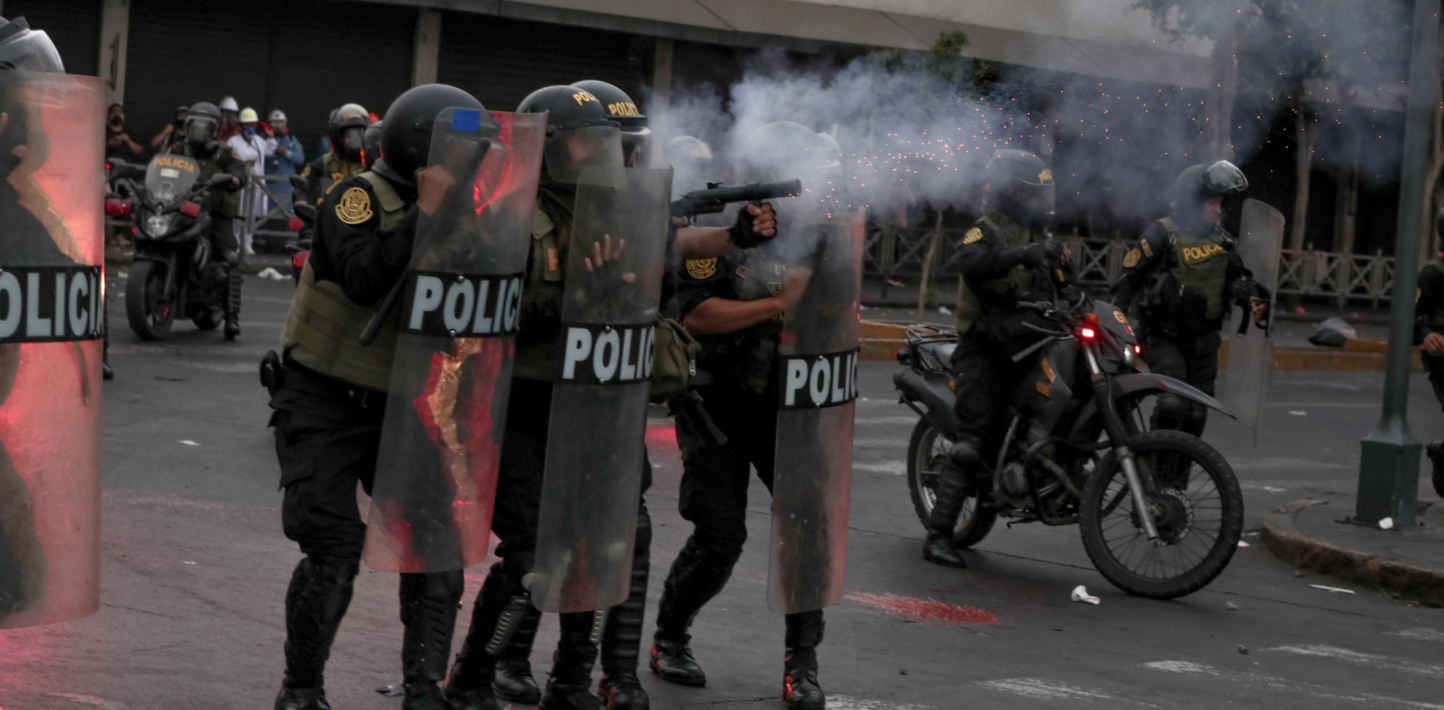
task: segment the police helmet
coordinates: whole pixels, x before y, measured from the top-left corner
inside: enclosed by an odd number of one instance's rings
[[[363,139],[362,162],[367,169],[371,169],[375,163],[382,156],[381,145],[381,135],[383,124],[381,120],[372,123],[366,128]]]
[[[370,122],[367,110],[359,104],[348,103],[332,111],[328,120],[328,137],[333,151],[349,162],[360,162],[363,145],[364,132]]]
[[[1210,164],[1198,164],[1185,169],[1176,180],[1173,189],[1173,208],[1178,209],[1185,209],[1199,206],[1208,200],[1243,192],[1248,189],[1248,182],[1241,170],[1229,161],[1220,160]]]
[[[61,73],[65,72],[62,60],[54,44],[44,31],[31,30],[25,17],[18,17],[8,22],[0,17],[0,69],[20,70],[40,72]]]
[[[649,147],[652,133],[648,125],[647,116],[638,108],[629,95],[614,85],[598,80],[586,80],[573,83],[571,86],[588,91],[602,103],[606,110],[609,118],[620,125],[623,154],[625,163],[629,167],[644,167],[647,163]]]
[[[188,108],[184,126],[184,133],[187,141],[193,149],[203,152],[208,152],[213,149],[222,116],[221,110],[214,104],[207,102],[198,102]]]
[[[624,165],[620,129],[599,99],[587,90],[571,86],[556,85],[536,90],[522,101],[517,108],[517,113],[548,113],[544,158],[547,174],[555,182],[576,183],[584,169],[595,166],[620,167]]]
[[[442,111],[452,107],[480,111],[482,125],[495,130],[495,123],[480,101],[464,90],[446,84],[429,84],[411,88],[396,98],[387,110],[380,127],[379,151],[380,157],[373,164],[373,169],[387,178],[408,185],[414,185],[416,171],[428,166],[433,135],[433,126]],[[364,139],[364,127],[360,137]]]
[[[749,135],[743,143],[740,158],[748,179],[767,180],[778,180],[801,176],[805,183],[817,178],[828,179],[828,175],[840,167],[840,152],[835,141],[800,124],[787,121],[777,121],[762,126]]]
[[[228,96],[223,98],[219,105],[219,109],[224,112],[239,113],[240,108],[235,98]]]
[[[693,136],[684,135],[673,138],[666,143],[665,150],[665,156],[671,166],[675,167],[684,164],[707,165],[713,160],[713,154],[707,143]]]
[[[994,151],[986,167],[987,181],[985,185],[990,205],[1005,215],[1021,223],[1034,226],[1045,224],[1053,218],[1055,206],[1055,187],[1051,171],[1042,160],[1032,153],[1015,149],[1000,149]]]

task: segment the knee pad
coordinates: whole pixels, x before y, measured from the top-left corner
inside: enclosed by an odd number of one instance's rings
[[[1186,411],[1182,429],[1186,432],[1200,437],[1204,430],[1206,423],[1208,414],[1208,410],[1206,406],[1192,402],[1186,404]]]
[[[240,256],[237,251],[227,249],[223,256],[225,264],[230,267],[238,267],[240,264]]]
[[[1161,429],[1181,429],[1185,415],[1185,402],[1175,395],[1163,394],[1157,398],[1154,415],[1155,419],[1155,427]]]
[[[962,437],[949,449],[949,460],[953,465],[963,469],[970,469],[982,463],[983,458],[981,448],[976,440],[970,437]]]

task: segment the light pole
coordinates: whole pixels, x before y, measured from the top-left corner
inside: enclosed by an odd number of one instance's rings
[[[1435,106],[1439,100],[1439,41],[1441,0],[1414,0],[1409,89],[1403,157],[1389,341],[1382,416],[1375,430],[1361,441],[1361,460],[1355,520],[1369,525],[1390,517],[1398,526],[1414,525],[1421,443],[1410,432],[1406,417],[1418,265],[1418,241],[1425,227],[1424,214],[1427,155]]]

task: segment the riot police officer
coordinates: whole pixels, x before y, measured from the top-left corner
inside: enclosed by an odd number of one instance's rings
[[[814,212],[799,204],[799,216],[781,219],[777,231],[783,238],[751,250],[735,250],[719,257],[686,259],[677,296],[684,325],[703,345],[694,386],[706,409],[682,408],[677,412],[676,431],[684,466],[679,510],[695,529],[670,569],[659,605],[650,666],[665,681],[694,686],[705,685],[706,675],[691,653],[689,627],[701,608],[723,588],[743,550],[748,483],[751,466],[770,491],[772,485],[778,401],[772,370],[784,312],[799,300],[806,286],[809,273],[777,250],[783,240],[795,238],[788,230]],[[749,137],[742,153],[747,172],[758,180],[800,175],[813,188],[830,180],[839,163],[816,133],[796,123],[781,122],[765,125]],[[821,610],[786,615],[784,700],[792,708],[823,708],[826,700],[817,680],[816,647],[822,639],[823,617]]]
[[[1039,336],[1026,327],[1033,317],[1016,307],[1018,302],[1053,298],[1074,288],[1068,268],[1047,268],[1047,263],[1063,256],[1065,247],[1047,231],[1054,212],[1054,183],[1050,171],[1041,159],[1026,151],[1007,149],[994,151],[986,168],[985,202],[988,212],[965,233],[960,254],[963,287],[957,314],[958,343],[952,357],[959,428],[938,481],[922,558],[941,565],[961,568],[967,565],[954,543],[953,532],[972,481],[987,452],[988,442],[997,441],[1001,407],[1033,366],[1030,358],[1018,363],[1011,359]]]
[[[329,152],[309,162],[302,170],[301,177],[309,179],[310,189],[299,201],[308,201],[312,204],[318,204],[333,188],[335,184],[346,178],[359,174],[367,169],[363,161],[364,136],[370,123],[368,110],[358,104],[348,103],[338,108],[330,115],[328,123]]]
[[[1418,290],[1416,298],[1416,319],[1414,343],[1422,349],[1421,357],[1437,399],[1444,407],[1444,258],[1437,257],[1422,268],[1418,277]],[[1444,498],[1444,440],[1435,440],[1426,445],[1426,452],[1432,463],[1432,484],[1439,495]],[[1444,228],[1444,209],[1436,216],[1440,226]]]
[[[206,197],[203,207],[212,217],[208,236],[217,264],[221,266],[218,277],[227,283],[227,300],[225,316],[224,337],[234,339],[240,334],[239,315],[241,303],[242,272],[233,221],[239,213],[239,190],[245,178],[245,167],[230,147],[218,141],[222,114],[216,106],[208,102],[199,102],[190,107],[184,126],[185,141],[178,153],[197,159],[199,167],[198,182],[203,185],[217,173],[228,173],[236,179],[224,185],[221,191],[213,191]]]
[[[1115,304],[1134,315],[1142,328],[1143,354],[1153,372],[1183,380],[1210,395],[1214,394],[1222,325],[1232,304],[1247,308],[1257,322],[1267,318],[1269,293],[1255,282],[1236,251],[1237,241],[1220,223],[1226,197],[1246,191],[1249,182],[1237,167],[1226,161],[1191,166],[1180,173],[1173,186],[1171,215],[1153,222],[1144,232],[1137,247],[1125,256],[1124,271],[1114,291]],[[1159,395],[1152,426],[1202,435],[1206,422],[1208,408],[1170,394]]]
[[[407,268],[419,218],[437,212],[450,181],[427,166],[434,118],[448,106],[484,110],[477,99],[456,87],[434,84],[412,88],[393,101],[381,140],[387,156],[368,171],[340,179],[319,214],[314,247],[301,276],[283,336],[282,353],[263,362],[263,378],[270,389],[277,450],[285,493],[282,516],[286,536],[298,542],[306,557],[296,566],[286,598],[286,675],[275,705],[277,710],[323,710],[328,708],[323,687],[323,670],[358,572],[366,530],[354,497],[357,481],[369,492],[375,469],[398,326],[395,315],[388,317],[371,346],[359,342],[377,307]],[[437,685],[444,677],[464,577],[458,572],[400,575],[401,618],[405,626],[402,655],[406,699],[402,707],[412,710],[451,709]]]
[[[380,141],[383,122],[379,120],[371,123],[366,129],[363,138],[362,164],[368,170],[372,168],[381,155],[381,148]]]

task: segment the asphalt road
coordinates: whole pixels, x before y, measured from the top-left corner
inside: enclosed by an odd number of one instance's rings
[[[1156,602],[1128,597],[1110,587],[1090,566],[1075,528],[998,527],[959,571],[929,565],[918,557],[922,533],[900,472],[913,417],[891,396],[890,363],[862,364],[846,601],[829,610],[821,677],[832,707],[845,710],[1068,707],[1444,708],[1444,611],[1407,606],[1369,593],[1330,593],[1308,585],[1351,586],[1294,571],[1252,542],[1212,586],[1180,601]],[[234,345],[184,324],[163,344],[140,344],[126,328],[121,297],[111,302],[116,380],[106,385],[102,608],[91,618],[48,627],[0,631],[0,709],[267,708],[281,679],[284,589],[300,553],[281,535],[277,467],[255,363],[278,340],[291,285],[248,278],[243,337]],[[1266,422],[1256,449],[1236,424],[1214,421],[1207,437],[1229,457],[1245,487],[1250,532],[1269,508],[1291,499],[1345,495],[1354,491],[1359,439],[1375,424],[1382,376],[1350,373],[1280,373],[1269,383]],[[728,587],[696,620],[693,646],[712,683],[704,689],[673,687],[645,674],[655,708],[779,708],[783,621],[766,608],[768,510],[765,488],[755,485],[749,522],[754,538]],[[398,680],[400,628],[394,575],[364,571],[330,663],[327,690],[336,708],[399,708],[400,699],[380,696],[373,689]],[[681,469],[669,420],[655,419],[648,436],[657,476],[649,500],[657,526],[649,621],[666,570],[689,530],[674,510]],[[1412,422],[1421,436],[1444,428],[1425,381],[1412,383]],[[547,618],[533,657],[541,681],[555,638],[555,621]],[[1068,594],[1079,583],[1103,599],[1100,606],[1071,603]],[[463,627],[484,570],[470,570]]]

